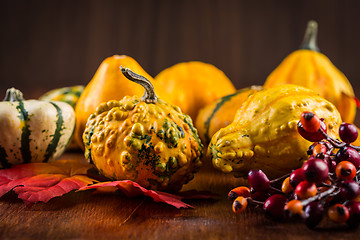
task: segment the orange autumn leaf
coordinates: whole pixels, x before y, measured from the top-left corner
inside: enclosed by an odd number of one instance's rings
[[[92,169],[94,165],[84,162],[80,162],[77,160],[58,160],[50,163],[33,163],[18,165],[8,169],[4,169],[0,170],[0,197],[12,190],[16,192],[19,198],[23,200],[26,205],[30,206],[37,202],[47,202],[54,197],[61,196],[73,190],[76,190],[98,181],[88,176],[88,170]]]

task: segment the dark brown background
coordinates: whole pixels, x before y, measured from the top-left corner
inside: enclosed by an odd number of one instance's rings
[[[225,72],[237,88],[263,83],[268,75],[288,54],[297,49],[302,40],[307,21],[314,18],[319,24],[318,44],[320,48],[349,79],[358,94],[360,89],[360,0],[323,0],[313,1],[265,0],[240,1],[230,0],[199,0],[173,1],[161,0],[65,1],[28,1],[8,0],[0,2],[0,95],[8,88],[13,86],[23,91],[26,98],[38,97],[44,92],[53,88],[87,83],[92,77],[102,60],[114,54],[126,54],[136,59],[148,73],[154,76],[165,68],[182,61],[199,60],[213,64]]]

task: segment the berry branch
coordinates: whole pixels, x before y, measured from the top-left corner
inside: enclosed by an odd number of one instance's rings
[[[331,220],[338,223],[346,223],[351,227],[357,227],[360,222],[360,187],[359,183],[360,175],[360,147],[351,144],[357,139],[358,135],[357,129],[354,125],[347,123],[342,123],[339,128],[339,135],[341,140],[333,138],[327,134],[327,127],[323,120],[318,118],[313,112],[305,112],[301,114],[297,127],[299,134],[307,140],[313,142],[308,151],[309,159],[299,168],[294,170],[290,173],[270,181],[264,172],[258,169],[251,170],[248,174],[248,180],[250,187],[242,186],[235,188],[229,192],[228,198],[233,201],[233,212],[238,213],[244,212],[248,205],[262,206],[266,214],[276,219],[286,218],[290,218],[295,215],[301,216],[308,227],[313,228],[317,226],[326,215]],[[282,183],[281,190],[274,186],[281,181]]]

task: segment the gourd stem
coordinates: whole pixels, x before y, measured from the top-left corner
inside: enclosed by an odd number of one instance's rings
[[[147,103],[156,103],[157,101],[157,97],[155,93],[154,88],[152,84],[149,80],[144,77],[133,72],[128,68],[121,66],[120,68],[124,76],[130,80],[134,82],[139,84],[144,87],[145,91],[144,95],[142,96],[141,100]]]
[[[304,38],[302,44],[300,45],[300,49],[306,49],[315,51],[319,52],[320,51],[318,47],[316,42],[317,40],[317,33],[318,25],[316,21],[312,20],[310,20],[307,25]]]
[[[13,88],[8,88],[10,89],[7,89],[5,97],[3,101],[7,101],[12,102],[21,101],[25,100],[23,98],[23,95],[21,91],[17,89]]]

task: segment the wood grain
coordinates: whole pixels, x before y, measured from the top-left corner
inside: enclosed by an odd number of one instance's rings
[[[217,198],[206,200],[188,200],[187,202],[195,207],[194,209],[177,209],[162,203],[157,203],[146,197],[129,198],[119,194],[111,194],[93,195],[91,191],[81,192],[73,192],[51,200],[47,203],[39,203],[30,208],[26,207],[21,201],[17,199],[14,193],[8,194],[0,199],[0,239],[279,239],[358,239],[360,230],[350,230],[344,225],[336,225],[325,220],[317,230],[310,230],[301,222],[296,220],[284,222],[276,222],[265,217],[261,209],[248,208],[243,214],[235,215],[231,209],[231,203],[226,198],[228,191],[234,187],[244,183],[244,181],[222,173],[205,166],[195,177],[194,180],[185,186],[183,190],[195,189],[200,190],[208,190],[217,194]],[[61,158],[82,158],[82,153],[66,153]]]

